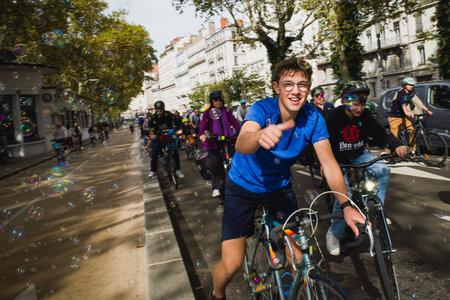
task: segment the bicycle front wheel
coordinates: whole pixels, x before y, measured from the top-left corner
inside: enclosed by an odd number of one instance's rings
[[[176,173],[176,167],[175,162],[174,153],[171,153],[170,166],[169,164],[170,172],[170,178],[174,184],[176,190],[178,187],[178,179]]]
[[[244,274],[252,299],[273,299],[276,289],[270,268],[270,258],[264,244],[262,238],[258,239],[255,234],[252,236],[247,238],[246,243],[246,249],[244,259]]]
[[[376,264],[379,276],[387,300],[400,299],[400,297],[396,275],[391,255],[391,250],[389,245],[387,228],[385,227],[383,217],[377,210],[373,201],[368,201],[369,211],[369,220],[372,224],[372,228],[374,241],[375,255],[374,259]]]
[[[307,287],[303,283],[299,284],[297,290],[293,292],[295,292],[295,299],[300,300],[304,300],[309,299],[307,295],[307,290],[309,290],[310,299],[331,300],[337,299],[344,300],[349,300],[351,299],[347,294],[338,284],[328,277],[316,271],[317,272],[313,272],[309,275],[309,279]]]
[[[434,132],[425,132],[424,135],[420,134],[417,135],[417,152],[422,162],[428,166],[435,167],[443,167],[447,158],[448,152],[447,145],[444,138],[440,135]]]

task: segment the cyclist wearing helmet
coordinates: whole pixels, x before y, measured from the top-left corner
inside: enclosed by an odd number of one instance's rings
[[[327,102],[324,97],[324,90],[320,86],[312,89],[311,94],[312,98],[310,102],[311,105],[315,106],[322,115],[324,117],[331,111],[336,107],[330,102]]]
[[[415,93],[414,86],[417,82],[411,77],[405,77],[402,82],[402,87],[394,96],[390,110],[388,119],[390,130],[394,136],[398,137],[398,129],[400,125],[402,125],[410,130],[408,130],[411,139],[413,138],[413,134],[412,123],[408,118],[413,118],[415,114],[422,114],[422,110],[425,110],[428,114],[432,115],[433,113],[424,105],[420,99]],[[415,151],[416,147],[415,141],[412,146],[412,150]]]
[[[360,81],[352,81],[344,86],[341,96],[342,101],[342,105],[338,107],[327,115],[326,122],[334,155],[339,163],[345,163],[358,164],[369,161],[377,157],[365,150],[369,135],[376,141],[394,151],[400,156],[406,155],[407,149],[391,134],[386,132],[382,126],[376,121],[369,110],[364,108],[370,91],[366,84]],[[339,239],[343,238],[346,226],[345,222],[341,219],[333,219],[330,227],[326,235],[327,250],[333,255],[340,255]],[[369,172],[375,175],[376,180],[378,184],[378,191],[377,195],[383,204],[390,176],[390,170],[387,164],[379,161],[369,167]],[[333,208],[333,212],[342,212],[339,203],[335,200]],[[351,198],[351,192],[348,185],[346,174],[345,179],[349,196]]]
[[[195,132],[192,126],[190,125],[189,120],[188,118],[183,118],[182,120],[182,124],[181,128],[182,134],[188,136],[190,135],[195,136]]]
[[[158,154],[160,153],[161,149],[160,141],[156,137],[161,134],[164,130],[169,129],[180,130],[174,125],[175,119],[173,114],[165,110],[165,105],[163,101],[156,101],[154,106],[156,113],[154,113],[151,119],[150,128],[150,142],[146,146],[147,148],[151,142],[152,151],[151,156],[151,170],[148,176],[150,178],[155,178],[157,170]],[[180,170],[180,164],[179,155],[177,149],[176,140],[172,140],[170,146],[174,153],[176,173],[176,177],[183,178],[184,176]]]
[[[242,99],[240,102],[240,106],[238,106],[236,114],[236,119],[241,123],[244,119],[248,111],[248,107],[246,107],[246,100]]]

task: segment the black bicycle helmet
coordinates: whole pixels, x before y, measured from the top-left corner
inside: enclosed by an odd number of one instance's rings
[[[217,90],[213,91],[212,91],[209,96],[210,103],[212,103],[212,100],[218,98],[222,99],[223,101],[224,97],[224,96],[222,92],[223,91]]]
[[[322,87],[319,86],[314,88],[311,91],[311,95],[313,98],[315,94],[320,93],[324,94],[324,91]]]
[[[341,97],[342,96],[346,94],[351,93],[357,94],[360,93],[369,95],[370,94],[370,90],[365,82],[361,81],[351,81],[343,86]]]
[[[154,108],[155,110],[161,108],[164,110],[165,109],[165,105],[163,101],[156,101],[154,104]]]

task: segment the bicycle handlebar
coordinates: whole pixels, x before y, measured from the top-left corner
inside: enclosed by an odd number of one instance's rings
[[[358,164],[341,164],[340,167],[343,168],[358,168],[358,169],[362,168],[366,168],[371,165],[377,162],[378,161],[390,158],[394,158],[399,156],[395,153],[393,153],[391,154],[383,155],[368,162],[366,162]]]
[[[212,134],[212,135],[210,134],[209,136],[205,135],[206,136],[206,140],[210,140],[223,141],[227,141],[233,138],[238,136],[238,133],[236,133],[230,136],[220,136]]]

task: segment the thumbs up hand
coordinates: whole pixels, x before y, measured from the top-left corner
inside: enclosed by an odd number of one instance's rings
[[[272,148],[279,142],[283,132],[292,128],[295,126],[295,122],[292,118],[290,120],[284,123],[282,123],[274,125],[270,125],[267,127],[259,131],[258,136],[258,141],[259,145],[268,150]]]

